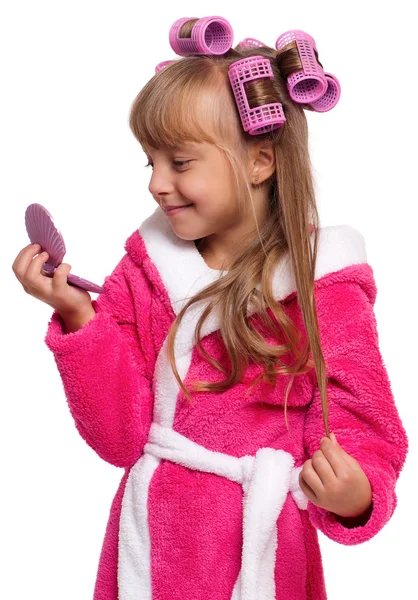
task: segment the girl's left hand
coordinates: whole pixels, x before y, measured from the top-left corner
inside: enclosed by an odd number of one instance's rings
[[[372,505],[372,491],[370,483],[359,463],[342,448],[337,441],[335,434],[331,432],[330,439],[326,437],[321,440],[321,449],[315,452],[311,458],[305,462],[299,476],[299,482],[302,490],[311,502],[319,507],[332,512],[342,517],[349,518],[360,516]]]

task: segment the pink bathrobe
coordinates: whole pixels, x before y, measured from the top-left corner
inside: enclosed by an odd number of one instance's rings
[[[222,275],[208,266],[193,243],[177,237],[159,206],[126,241],[124,256],[104,284],[104,291],[93,303],[97,316],[74,333],[64,334],[60,316],[54,311],[45,338],[61,375],[68,404],[79,433],[101,458],[125,470],[111,507],[98,568],[93,600],[323,600],[327,598],[317,530],[340,544],[357,545],[373,538],[391,518],[397,504],[395,486],[408,452],[408,439],[399,415],[379,347],[374,307],[377,291],[371,266],[367,263],[364,236],[348,225],[321,227],[315,280],[315,294],[322,347],[328,370],[329,430],[335,433],[342,448],[357,460],[371,482],[373,506],[370,516],[355,527],[340,523],[334,514],[311,503],[300,488],[298,477],[304,463],[320,446],[320,440],[325,434],[319,392],[313,372],[296,377],[288,399],[288,432],[284,417],[284,395],[289,376],[278,376],[276,387],[261,382],[248,394],[248,385],[262,368],[251,361],[242,381],[224,393],[193,392],[193,405],[186,400],[172,372],[167,352],[167,331],[187,299]],[[200,303],[187,311],[175,339],[176,365],[186,386],[195,380],[220,381],[225,377],[197,352],[193,337],[197,320],[205,307]],[[274,295],[300,329],[304,326],[288,255],[277,268],[272,284]],[[219,317],[215,311],[206,321],[202,333],[204,350],[228,369],[229,359],[221,337]],[[272,338],[250,302],[249,318],[270,344],[285,342],[282,337]]]

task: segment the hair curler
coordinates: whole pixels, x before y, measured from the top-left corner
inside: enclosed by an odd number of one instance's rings
[[[339,82],[335,75],[328,73],[324,73],[327,80],[328,86],[326,92],[316,101],[309,103],[315,112],[325,112],[332,109],[337,103],[340,97],[341,93],[341,87]]]
[[[289,30],[279,36],[276,41],[275,46],[278,52],[291,42],[295,41],[303,69],[290,74],[287,78],[287,86],[290,96],[295,102],[309,104],[315,110],[319,112],[324,112],[333,108],[338,101],[340,96],[340,85],[337,78],[329,73],[325,73],[318,61],[315,54],[317,50],[314,38],[305,32],[300,30]]]
[[[290,30],[280,35],[277,39],[275,45],[277,50],[279,51],[291,42],[295,41],[296,43],[302,65],[302,71],[296,71],[288,76],[287,81],[287,86],[291,97],[294,101],[302,103],[310,103],[319,99],[325,92],[327,88],[327,81],[323,70],[316,58],[314,50],[317,50],[315,42],[312,36],[300,30]]]
[[[248,49],[257,48],[264,46],[267,46],[264,43],[254,38],[247,37],[239,43],[239,46],[244,49]]]
[[[170,29],[169,36],[169,41],[171,46],[175,53],[181,56],[186,56],[192,54],[217,55],[221,55],[225,53],[231,48],[233,40],[233,31],[231,26],[225,18],[218,16],[209,16],[211,17],[197,18],[186,17],[176,20]],[[198,19],[194,24],[192,29],[190,38],[181,38],[178,35],[183,25],[187,22]]]
[[[284,124],[286,120],[281,102],[272,103],[250,108],[246,93],[245,84],[250,81],[261,78],[268,78],[273,79],[274,75],[272,71],[270,60],[260,56],[250,56],[232,63],[229,67],[228,73],[243,127],[250,135],[262,134],[280,127]]]
[[[155,68],[155,73],[156,73],[161,70],[165,67],[172,62],[175,62],[172,60],[167,60],[159,63]]]

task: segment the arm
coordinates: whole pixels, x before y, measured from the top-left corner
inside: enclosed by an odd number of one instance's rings
[[[331,539],[346,545],[362,543],[376,535],[390,519],[397,505],[395,485],[405,461],[408,449],[408,439],[395,404],[388,375],[379,349],[377,326],[372,302],[360,284],[351,281],[331,283],[315,290],[315,295],[322,348],[327,368],[328,381],[329,431],[335,433],[342,448],[357,460],[368,478],[372,488],[372,504],[365,514],[351,519],[338,516],[309,502],[307,510],[313,525]],[[313,396],[306,415],[304,434],[304,446],[310,458],[317,449],[324,434],[324,428],[320,397],[315,375],[313,375]]]
[[[61,377],[67,401],[77,429],[88,445],[94,449],[101,458],[116,466],[125,467],[133,465],[140,456],[147,439],[152,417],[153,398],[150,380],[146,376],[145,361],[136,325],[135,308],[125,273],[129,258],[126,254],[111,275],[105,278],[104,290],[92,304],[95,315],[91,314],[77,322],[64,321],[55,310],[48,325],[45,342],[52,352]],[[145,315],[148,305],[147,298],[150,293],[144,276],[144,309]]]

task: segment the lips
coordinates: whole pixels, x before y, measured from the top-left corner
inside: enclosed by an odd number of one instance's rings
[[[187,205],[169,206],[164,209],[166,212],[170,212],[170,211],[175,209],[184,208],[188,206],[190,206],[193,204],[189,204]]]

